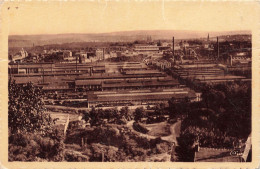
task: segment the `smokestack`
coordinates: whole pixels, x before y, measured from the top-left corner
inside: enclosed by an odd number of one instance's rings
[[[92,71],[93,67],[90,67],[90,76],[92,76]]]
[[[78,56],[76,54],[76,73],[78,68],[78,66],[77,68]]]
[[[104,56],[105,49],[103,47],[103,57],[102,55],[103,59],[102,57],[103,61],[105,59]]]
[[[173,45],[173,49],[172,54],[173,52],[173,59],[175,54],[174,51],[174,35],[172,41]]]
[[[219,40],[217,36],[217,58],[219,58]]]
[[[17,62],[17,74],[19,74],[19,62]]]
[[[232,55],[230,55],[230,66],[232,66]]]

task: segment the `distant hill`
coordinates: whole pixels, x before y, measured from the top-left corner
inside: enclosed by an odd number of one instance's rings
[[[206,38],[208,34],[212,37],[223,35],[247,34],[251,34],[251,31],[237,31],[215,32],[192,31],[172,30],[142,30],[138,31],[131,31],[113,32],[109,33],[89,34],[59,34],[37,35],[9,35],[9,47],[30,47],[34,45],[41,46],[41,45],[56,44],[68,43],[77,42],[126,42],[138,40],[146,40],[147,36],[151,36],[153,40],[164,39],[170,39],[174,36],[177,39],[185,39],[202,38]]]

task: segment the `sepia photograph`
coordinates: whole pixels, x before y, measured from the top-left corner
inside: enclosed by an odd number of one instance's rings
[[[258,8],[251,8],[258,3],[216,2],[205,2],[157,1],[118,1],[18,2],[14,1],[2,5],[1,11],[5,13],[8,42],[7,57],[8,71],[7,75],[8,93],[7,103],[8,138],[8,162],[90,162],[122,162],[222,162],[251,163],[253,150],[253,142],[252,111],[253,51],[253,20],[249,13],[256,14]]]

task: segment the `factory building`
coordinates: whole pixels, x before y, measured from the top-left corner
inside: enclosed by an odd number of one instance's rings
[[[199,99],[194,91],[190,90],[186,88],[171,88],[173,89],[146,90],[130,90],[114,91],[108,92],[110,91],[90,92],[88,94],[88,106],[89,108],[93,107],[112,106],[121,106],[142,105],[154,105],[160,103],[167,103],[169,99],[174,98],[177,100],[175,101],[180,101],[188,98],[191,101],[196,101]]]
[[[104,49],[97,49],[96,52],[96,56],[98,60],[104,60],[105,58],[105,53]]]
[[[137,52],[145,52],[143,53],[148,52],[155,52],[159,53],[160,49],[159,46],[155,45],[135,45],[134,51],[135,50]]]

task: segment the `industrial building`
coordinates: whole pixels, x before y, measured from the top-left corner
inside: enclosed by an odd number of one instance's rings
[[[10,79],[15,80],[17,84],[24,84],[31,82],[43,89],[45,92],[46,96],[53,95],[55,92],[61,103],[66,100],[79,99],[68,95],[76,92],[78,96],[81,95],[85,105],[89,107],[100,105],[106,106],[110,104],[112,105],[151,104],[155,104],[163,102],[167,102],[170,98],[174,97],[177,99],[181,99],[188,98],[194,101],[199,100],[195,92],[186,88],[180,87],[179,81],[175,79],[163,72],[156,70],[149,69],[144,63],[134,62],[110,62],[106,64],[102,63],[98,64],[94,63],[83,64],[67,63],[54,63],[18,64],[9,64],[9,75]],[[61,98],[66,95],[67,99],[63,99]],[[20,70],[24,70],[23,74]],[[47,98],[48,101],[51,98]]]
[[[239,81],[250,81],[252,80],[243,76],[238,76],[228,73],[228,67],[225,66],[220,64],[216,64],[210,63],[206,64],[200,63],[196,63],[198,64],[182,65],[175,65],[173,68],[174,75],[176,78],[183,79],[191,79],[193,82],[198,84],[203,83],[207,83],[214,84],[230,82]]]
[[[162,53],[162,51],[170,49],[170,47],[169,46],[165,46],[151,45],[135,45],[134,51],[138,53],[139,54],[145,54],[158,53]]]
[[[75,82],[75,88],[80,91],[97,90],[116,90],[137,89],[147,89],[156,88],[154,89],[163,88],[179,87],[179,83],[178,81],[174,79],[169,77],[161,79],[159,79],[159,75],[157,79],[147,76],[143,76],[143,78],[136,79],[138,78],[131,76],[123,76],[115,78],[113,76],[109,76],[112,78],[108,78],[108,75],[106,78],[102,79],[103,78],[97,79],[91,78],[83,80],[80,80],[76,79]]]
[[[178,101],[180,101],[187,98],[191,101],[197,101],[200,99],[198,95],[193,91],[189,89],[185,88],[170,88],[172,89],[168,89],[152,90],[153,89],[145,90],[131,90],[113,91],[88,92],[88,106],[89,108],[98,106],[102,107],[103,106],[121,106],[142,105],[154,105],[160,103],[167,103],[169,99],[174,98]]]

